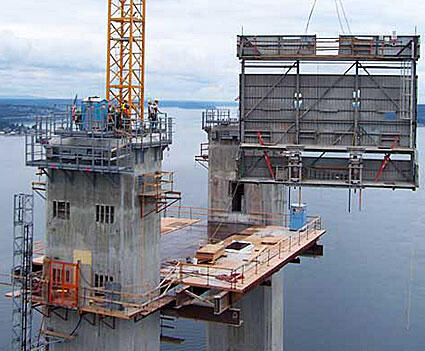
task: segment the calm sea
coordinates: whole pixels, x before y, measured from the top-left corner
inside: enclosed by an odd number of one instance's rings
[[[425,350],[425,192],[422,186],[418,191],[364,190],[362,211],[358,210],[353,196],[353,211],[348,213],[348,192],[344,190],[314,189],[304,189],[304,198],[308,205],[310,214],[321,215],[328,231],[322,242],[325,247],[325,256],[319,259],[302,259],[301,265],[290,265],[285,268],[284,289],[285,312],[284,335],[284,349],[290,351],[319,350],[333,351],[350,350],[397,350],[420,351]],[[207,171],[193,161],[193,157],[199,150],[199,144],[207,139],[201,129],[200,110],[167,109],[176,119],[175,143],[165,156],[164,169],[176,171],[177,187],[184,192],[184,204],[207,207]],[[0,136],[0,273],[8,274],[11,263],[13,193],[30,191],[31,181],[36,179],[35,170],[24,166],[24,138]],[[208,350],[205,323],[180,320],[174,323],[175,329],[167,330],[166,334],[184,338],[185,342],[179,346],[163,345],[162,350]],[[11,303],[2,296],[9,289],[0,286],[0,349],[8,351],[10,342]],[[36,240],[43,238],[44,216],[43,200],[36,201],[35,223]],[[419,133],[420,150],[424,145],[425,129],[420,128]],[[420,153],[420,165],[425,166],[424,154]],[[7,276],[0,276],[0,281],[8,281]]]

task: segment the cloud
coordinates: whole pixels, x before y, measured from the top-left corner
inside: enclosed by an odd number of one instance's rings
[[[147,0],[147,95],[170,99],[194,99],[233,100],[238,94],[238,81],[239,65],[236,55],[236,35],[243,31],[248,34],[299,34],[304,32],[306,22],[313,0],[237,0]],[[36,95],[50,97],[69,97],[77,93],[81,96],[105,93],[107,0],[32,1],[22,0],[18,2],[10,2],[2,8],[2,21],[0,25],[0,75],[5,83],[0,86],[0,95]],[[417,0],[408,0],[396,3],[380,0],[344,0],[344,5],[353,32],[361,34],[387,34],[395,30],[399,33],[413,33],[416,24],[419,31],[424,23],[425,3]],[[340,31],[334,1],[318,1],[308,32],[336,36]],[[425,78],[424,70],[420,64],[418,72],[421,78]],[[420,90],[424,90],[425,86],[421,81]]]

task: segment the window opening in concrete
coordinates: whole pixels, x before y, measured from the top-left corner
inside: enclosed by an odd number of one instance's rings
[[[53,201],[53,217],[56,218],[69,220],[70,218],[70,204],[69,202],[61,201]]]
[[[114,223],[115,215],[114,206],[100,205],[96,205],[96,222],[101,223],[112,224]]]
[[[233,196],[232,201],[232,212],[241,212],[242,210],[242,206],[244,195],[244,184],[241,184],[237,182],[231,182],[231,186],[230,188],[231,192],[231,196]]]
[[[94,278],[94,287],[97,288],[106,288],[107,283],[115,281],[113,280],[115,279],[111,276],[105,274],[95,273]],[[102,296],[105,294],[101,292],[99,292],[94,295],[98,296]]]

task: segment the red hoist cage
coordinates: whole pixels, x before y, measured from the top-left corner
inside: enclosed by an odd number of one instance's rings
[[[144,112],[144,100],[145,80],[144,76],[145,64],[145,17],[146,11],[145,0],[108,0],[108,39],[107,58],[106,95],[109,103],[121,105],[126,101],[130,108],[131,117],[139,121],[143,120]]]
[[[79,279],[79,269],[78,264],[67,263],[56,261],[49,262],[50,267],[49,272],[49,282],[48,301],[50,305],[66,307],[78,307]]]

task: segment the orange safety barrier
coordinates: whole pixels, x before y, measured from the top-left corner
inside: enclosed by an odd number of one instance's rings
[[[50,264],[50,273],[48,299],[51,305],[70,307],[77,307],[78,305],[79,272],[78,268],[78,264],[67,263],[63,262],[53,261]]]

